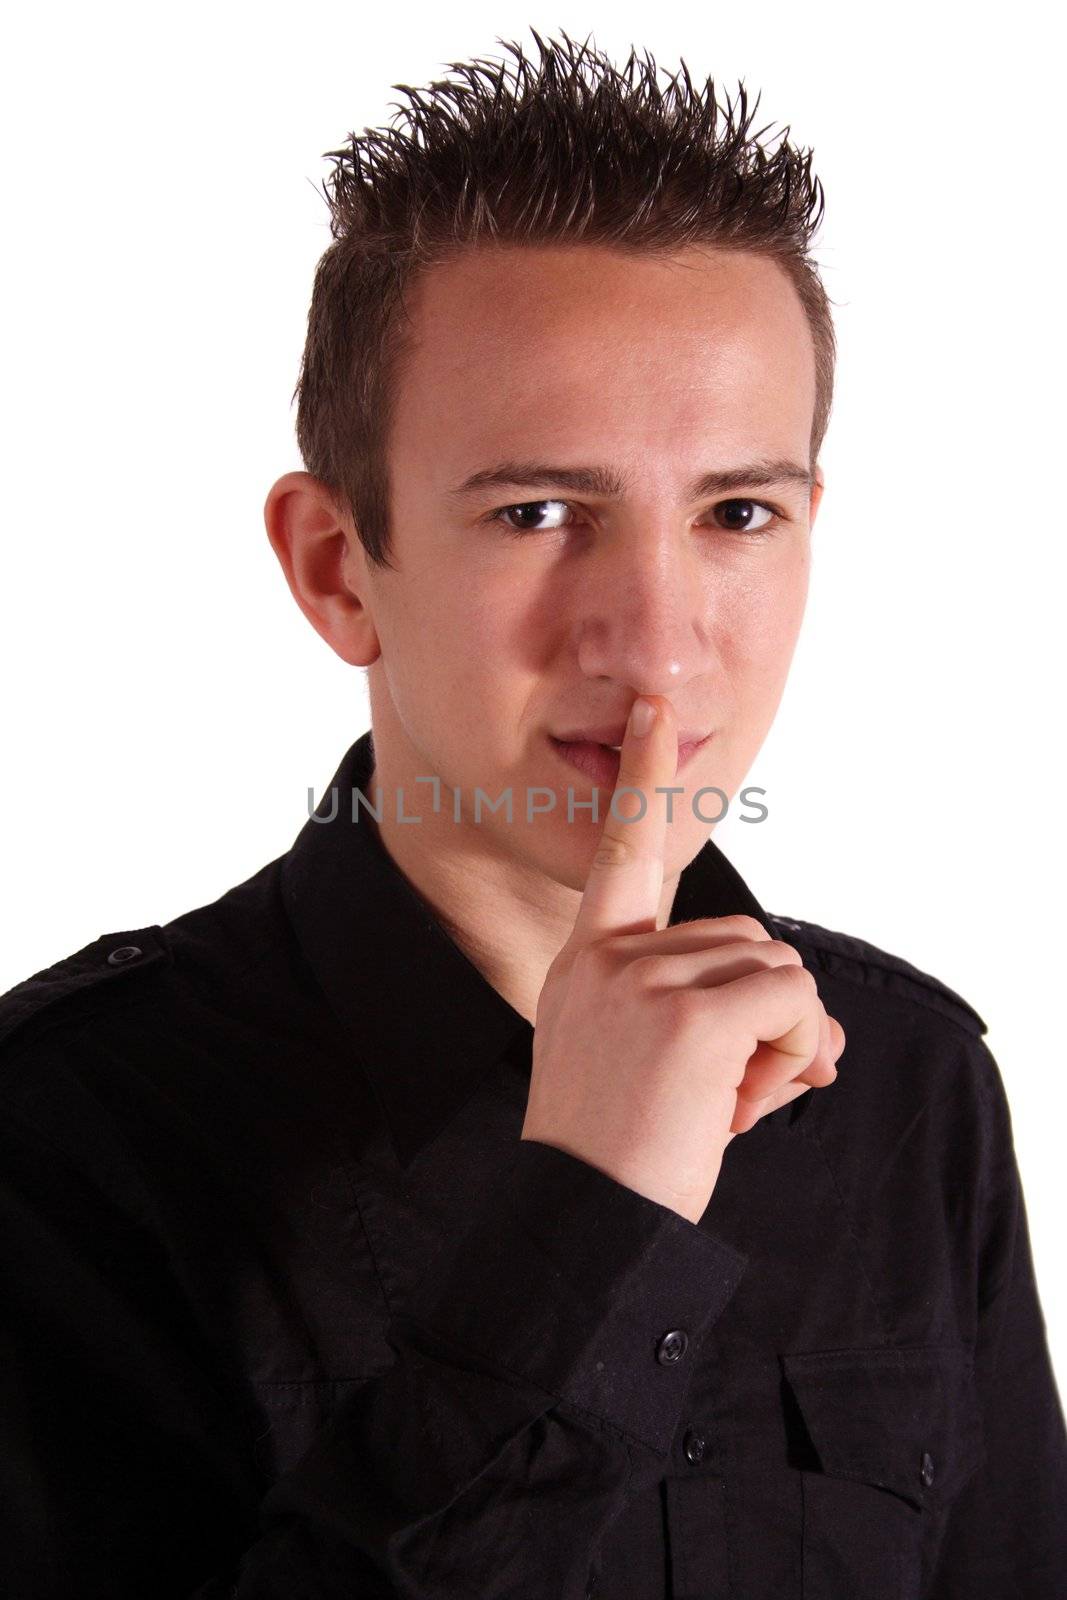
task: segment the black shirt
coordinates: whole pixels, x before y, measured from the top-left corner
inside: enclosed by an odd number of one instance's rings
[[[1063,1596],[1067,1590],[1067,1450],[1037,1294],[1004,1089],[978,1014],[934,978],[856,938],[765,913],[711,839],[681,876],[670,923],[745,911],[799,950],[848,1038],[834,1085],[807,1093],[730,1142],[709,1208],[695,1225],[555,1147],[521,1139],[534,1030],[480,975],[393,863],[366,819],[349,821],[352,788],[367,791],[373,755],[369,733],[352,746],[322,803],[287,853],[217,900],[166,924],[108,935],[12,990],[0,1004],[3,1284],[0,1588],[7,1600],[324,1600],[395,1596],[528,1600],[889,1600]]]

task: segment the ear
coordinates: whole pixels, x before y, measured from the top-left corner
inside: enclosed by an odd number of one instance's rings
[[[824,475],[821,465],[816,465],[810,497],[809,510],[809,529],[814,525],[824,488]]]
[[[338,506],[329,488],[307,472],[291,472],[278,479],[270,489],[263,509],[268,539],[281,565],[293,597],[310,623],[343,660],[354,666],[370,666],[381,654],[369,607],[370,586],[366,556],[351,519]]]

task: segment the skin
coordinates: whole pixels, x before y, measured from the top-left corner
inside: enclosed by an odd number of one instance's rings
[[[677,782],[685,783],[662,841],[663,870],[652,927],[665,928],[680,874],[709,836],[687,795],[709,784],[735,797],[771,725],[783,692],[804,612],[822,472],[807,482],[750,483],[691,500],[685,487],[706,471],[786,459],[806,469],[815,395],[814,354],[806,319],[790,280],[774,262],[753,255],[694,249],[666,258],[625,254],[593,245],[558,248],[480,248],[427,270],[409,292],[410,343],[401,371],[389,448],[395,571],[376,570],[326,488],[306,473],[288,473],[273,485],[264,508],[268,534],[298,605],[342,660],[367,669],[377,764],[369,795],[382,788],[381,843],[490,983],[532,1023],[549,969],[573,931],[607,814],[610,792],[601,791],[598,821],[586,810],[567,821],[566,788],[588,800],[594,785],[551,753],[546,735],[586,723],[624,721],[637,694],[667,699],[679,727],[714,731]],[[627,485],[620,499],[554,485],[488,487],[466,500],[451,493],[467,476],[508,459],[611,468]],[[510,785],[517,803],[513,823],[487,809],[474,822],[474,790],[495,797]],[[556,788],[557,809],[525,822],[525,795],[533,786]],[[722,507],[746,501],[760,531],[735,531]],[[540,501],[518,534],[495,512]],[[398,823],[394,800],[403,789],[403,814],[422,816],[418,825]],[[433,810],[429,774],[442,779],[442,809]],[[452,820],[455,789],[462,796],[462,821]]]

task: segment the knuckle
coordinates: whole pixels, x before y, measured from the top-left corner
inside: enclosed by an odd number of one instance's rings
[[[780,975],[778,981],[789,984],[803,991],[809,995],[817,995],[817,985],[815,977],[805,965],[785,962],[775,966],[773,970]]]
[[[649,953],[634,958],[630,965],[630,973],[633,980],[643,989],[661,988],[667,986],[673,969],[671,958],[661,953]]]
[[[622,836],[603,835],[601,839],[594,857],[593,866],[597,868],[617,868],[627,866],[637,858],[637,849],[630,840]]]
[[[703,992],[684,987],[663,989],[660,1001],[666,1020],[667,1029],[670,1035],[676,1037],[689,1029],[692,1025],[698,1013],[703,1015],[705,1008],[703,997]]]
[[[618,960],[613,947],[608,939],[598,939],[580,946],[572,958],[572,971],[575,975],[588,976],[596,980],[600,980],[613,970]]]
[[[730,914],[717,919],[709,919],[720,932],[724,930],[734,932],[741,938],[768,940],[767,931],[757,919],[747,914]]]

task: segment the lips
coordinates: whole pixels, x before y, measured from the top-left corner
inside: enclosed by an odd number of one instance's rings
[[[609,742],[587,738],[559,738],[551,734],[548,741],[563,759],[598,785],[613,789],[617,786],[621,759],[619,751],[609,747]],[[711,736],[698,736],[679,743],[676,773],[680,772],[694,754]],[[618,731],[610,729],[600,731]]]
[[[627,723],[624,719],[620,722],[582,726],[551,735],[558,743],[595,743],[617,748],[623,744]],[[693,729],[679,729],[678,734],[679,748],[700,743],[708,736],[704,731]]]

